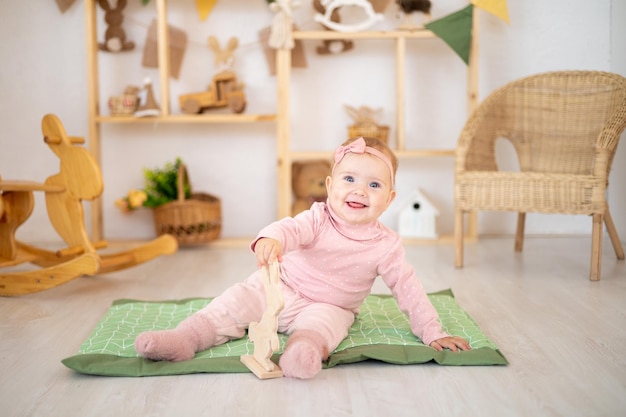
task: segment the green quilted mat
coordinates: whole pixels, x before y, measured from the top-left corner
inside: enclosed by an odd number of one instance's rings
[[[80,373],[107,376],[148,376],[216,372],[249,372],[248,368],[240,362],[239,356],[253,354],[253,345],[246,337],[197,353],[194,359],[181,362],[154,361],[140,357],[134,349],[134,340],[139,333],[149,330],[171,329],[188,316],[207,305],[212,300],[204,298],[157,302],[133,300],[118,300],[114,302],[86,341],[81,345],[77,354],[61,361],[64,365]],[[324,368],[371,359],[396,364],[416,364],[432,361],[444,365],[507,365],[507,360],[484,334],[472,318],[457,304],[451,291],[446,290],[428,295],[439,314],[443,329],[450,334],[465,337],[470,343],[473,350],[455,353],[448,350],[439,352],[423,343],[411,333],[408,319],[399,309],[395,300],[389,295],[370,295],[362,305],[361,311],[346,337],[324,364]],[[288,336],[280,334],[281,346],[273,358],[276,362],[284,347]]]

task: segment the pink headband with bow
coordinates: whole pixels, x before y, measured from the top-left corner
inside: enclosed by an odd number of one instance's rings
[[[336,150],[334,156],[334,161],[333,172],[335,167],[343,158],[348,153],[352,153],[361,154],[368,153],[382,160],[388,168],[390,173],[390,177],[393,185],[394,181],[393,166],[389,158],[385,154],[374,148],[367,146],[364,138],[360,137],[346,146],[339,146]]]

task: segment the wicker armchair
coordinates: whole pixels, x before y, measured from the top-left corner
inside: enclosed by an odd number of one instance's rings
[[[561,71],[535,75],[514,81],[490,94],[469,118],[458,140],[455,168],[455,267],[463,267],[464,213],[472,211],[516,211],[518,215],[515,250],[522,251],[525,219],[526,212],[581,214],[592,216],[592,234],[590,280],[600,280],[602,244],[602,222],[606,224],[607,230],[618,259],[624,259],[624,252],[611,217],[606,198],[609,174],[620,136],[626,126],[626,78],[615,74],[596,71]],[[508,139],[516,150],[520,172],[499,171],[495,158],[495,143],[500,138]]]

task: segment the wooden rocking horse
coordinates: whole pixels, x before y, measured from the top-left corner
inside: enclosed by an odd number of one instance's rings
[[[370,2],[366,0],[321,0],[321,5],[325,12],[323,13],[316,13],[314,20],[320,23],[329,29],[340,32],[358,32],[367,29],[379,21],[384,19],[383,14],[376,12]],[[359,22],[351,24],[345,24],[337,22],[333,19],[333,15],[338,9],[349,6],[360,8],[365,14],[365,18]]]
[[[82,200],[93,200],[103,192],[103,183],[100,170],[94,158],[85,148],[74,145],[84,143],[84,139],[79,137],[68,137],[60,120],[55,115],[49,114],[42,119],[43,140],[60,159],[60,172],[47,178],[44,184],[27,181],[5,181],[0,178],[0,296],[11,296],[32,293],[55,287],[81,276],[110,272],[134,266],[161,255],[174,253],[178,247],[176,239],[170,235],[163,235],[145,244],[117,253],[100,254],[96,251],[107,246],[105,241],[91,242],[85,227]],[[15,238],[16,229],[29,218],[34,206],[33,191],[44,191],[48,216],[53,227],[66,244],[68,248],[52,251],[24,244]],[[40,268],[28,270],[8,269],[24,263],[30,263]]]

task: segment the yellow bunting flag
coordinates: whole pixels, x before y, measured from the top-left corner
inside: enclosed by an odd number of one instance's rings
[[[470,0],[473,5],[486,11],[501,19],[507,23],[510,23],[509,18],[507,4],[506,0]]]
[[[201,20],[204,21],[208,16],[215,4],[216,4],[217,0],[195,0],[198,13]]]

